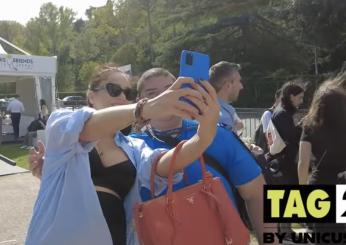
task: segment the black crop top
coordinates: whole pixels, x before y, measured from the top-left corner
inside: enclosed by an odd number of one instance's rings
[[[136,175],[136,170],[134,166],[130,160],[125,161],[109,167],[104,167],[98,153],[95,148],[89,153],[90,167],[91,171],[91,175],[94,185],[110,189],[115,192],[123,199],[127,194],[130,190],[135,181]]]

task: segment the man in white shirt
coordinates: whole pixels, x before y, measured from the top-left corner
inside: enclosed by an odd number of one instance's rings
[[[17,99],[20,96],[16,95],[9,103],[7,107],[7,111],[10,112],[11,116],[12,125],[15,139],[16,141],[19,137],[19,128],[21,116],[21,113],[24,112],[24,107],[22,102]]]

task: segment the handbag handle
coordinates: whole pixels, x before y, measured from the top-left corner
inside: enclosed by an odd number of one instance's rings
[[[168,190],[166,196],[168,199],[168,201],[172,201],[173,191],[173,168],[175,164],[177,156],[186,140],[179,142],[176,146],[174,150],[172,158],[169,164],[168,181]],[[154,181],[158,162],[165,153],[162,153],[156,160],[152,167],[151,171],[150,182],[150,186],[151,198],[154,198],[154,186],[155,188]],[[203,156],[199,158],[202,171],[202,182],[206,183],[207,179],[212,176],[206,171],[205,162]]]

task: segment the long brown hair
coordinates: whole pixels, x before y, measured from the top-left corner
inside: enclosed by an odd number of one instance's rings
[[[337,141],[338,140],[346,141],[346,93],[343,89],[333,86],[327,86],[326,87],[327,83],[325,83],[316,91],[310,108],[308,113],[305,117],[303,123],[303,127],[308,130],[314,133],[318,133],[323,130],[329,133],[329,135]]]
[[[327,80],[328,85],[338,87],[344,89],[346,92],[346,71],[339,73],[336,77],[328,81]]]
[[[299,83],[292,81],[288,82],[286,82],[281,88],[281,106],[286,110],[295,112],[297,109],[294,107],[290,98],[291,95],[296,96],[299,94],[304,92],[304,89]]]

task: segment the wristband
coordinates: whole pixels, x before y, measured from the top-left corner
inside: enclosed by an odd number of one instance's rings
[[[150,119],[145,119],[143,116],[143,110],[144,106],[148,101],[149,99],[147,98],[143,98],[137,102],[136,107],[134,111],[135,125],[135,129],[140,130],[140,128],[141,128],[146,125],[150,122]]]

